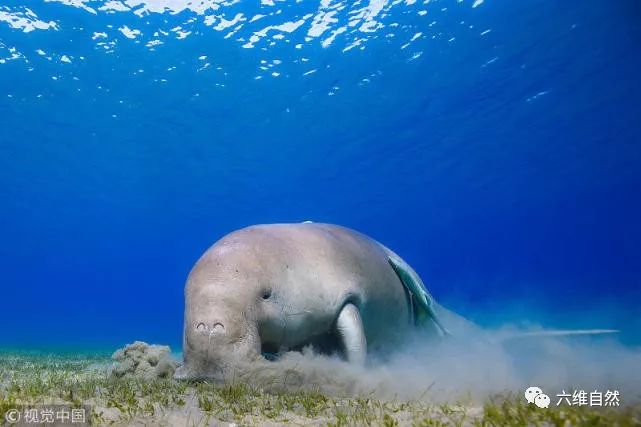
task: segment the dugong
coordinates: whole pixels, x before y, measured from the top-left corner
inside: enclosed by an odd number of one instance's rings
[[[447,317],[451,324],[473,327],[470,323],[439,306],[434,300],[415,271],[396,254],[381,244],[359,232],[336,225],[306,222],[291,224],[275,224],[251,226],[228,234],[208,249],[197,262],[188,276],[185,288],[185,310],[183,340],[184,363],[175,374],[175,378],[220,377],[235,363],[298,349],[310,345],[320,352],[341,354],[348,362],[363,363],[368,353],[391,348],[398,344],[414,326],[418,325],[433,337],[450,335],[440,318]]]

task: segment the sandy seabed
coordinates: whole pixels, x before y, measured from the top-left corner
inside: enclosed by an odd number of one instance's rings
[[[463,426],[468,425],[600,425],[641,426],[641,397],[638,364],[641,360],[635,350],[624,350],[613,344],[588,342],[569,344],[549,341],[544,347],[537,343],[538,365],[519,352],[532,353],[529,344],[520,351],[462,346],[434,348],[417,348],[383,361],[372,360],[364,367],[352,366],[337,358],[316,355],[311,352],[289,353],[277,362],[262,362],[239,368],[224,384],[207,381],[177,381],[173,379],[114,375],[114,361],[109,354],[65,355],[6,352],[0,354],[0,421],[11,409],[56,404],[90,408],[91,425],[203,426],[254,425],[260,426],[303,425]],[[602,407],[555,405],[557,392],[579,388],[617,389],[620,395],[619,406]],[[552,404],[546,410],[527,403],[522,395],[525,389],[536,377],[538,385],[551,396]],[[587,353],[580,347],[586,345],[593,350]]]

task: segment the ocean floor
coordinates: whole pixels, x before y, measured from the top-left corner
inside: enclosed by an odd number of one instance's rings
[[[627,405],[617,408],[570,407],[542,409],[526,403],[521,391],[493,394],[480,399],[465,394],[445,400],[435,399],[430,390],[413,398],[388,396],[357,390],[342,392],[308,382],[301,383],[294,369],[279,372],[286,374],[267,382],[242,377],[225,385],[203,381],[183,382],[167,379],[117,378],[110,374],[113,366],[111,354],[77,355],[48,355],[0,353],[0,420],[8,425],[4,418],[11,409],[65,404],[73,408],[89,407],[91,425],[216,426],[240,425],[273,426],[285,425],[342,426],[346,425],[419,426],[505,426],[544,425],[641,426],[641,405]]]

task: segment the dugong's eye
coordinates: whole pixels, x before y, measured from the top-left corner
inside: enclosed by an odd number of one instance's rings
[[[262,299],[265,300],[269,299],[270,298],[272,293],[270,289],[265,289],[267,290],[263,290],[262,295]]]

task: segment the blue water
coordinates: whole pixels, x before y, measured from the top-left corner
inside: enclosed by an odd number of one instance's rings
[[[484,326],[514,323],[559,327],[620,328],[622,342],[641,344],[641,73],[639,5],[635,0],[411,1],[275,1],[204,1],[201,6],[188,6],[187,0],[71,1],[8,0],[0,9],[0,347],[115,347],[138,339],[181,346],[184,280],[202,251],[228,232],[255,223],[312,221],[342,224],[369,234],[402,255],[420,274],[438,301]]]

